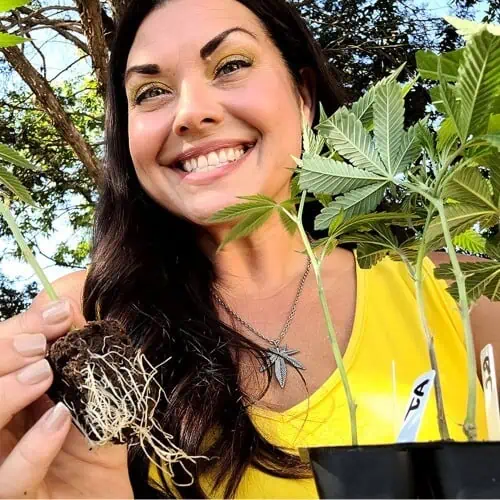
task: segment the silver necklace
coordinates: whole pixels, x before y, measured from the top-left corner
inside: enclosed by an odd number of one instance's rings
[[[273,340],[266,337],[259,332],[250,324],[238,315],[222,298],[214,289],[213,294],[215,299],[226,311],[231,316],[247,329],[254,334],[271,345],[266,351],[267,358],[259,372],[263,372],[269,369],[274,369],[275,376],[281,388],[285,387],[287,375],[287,363],[298,369],[305,370],[305,366],[293,356],[301,352],[296,349],[288,349],[288,345],[280,346],[295,316],[297,304],[302,293],[306,279],[310,271],[311,265],[311,261],[308,257],[306,268],[300,282],[288,316],[277,339]]]

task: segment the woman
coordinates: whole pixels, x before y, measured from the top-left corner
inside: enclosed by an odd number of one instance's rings
[[[238,196],[261,193],[281,201],[289,197],[292,158],[301,152],[301,115],[314,125],[319,101],[330,114],[338,107],[337,93],[325,63],[301,21],[284,0],[133,0],[120,28],[111,58],[107,129],[108,148],[102,196],[97,208],[93,263],[88,274],[74,273],[55,283],[62,300],[51,304],[42,293],[27,312],[0,324],[0,497],[89,498],[167,495],[251,498],[316,496],[310,473],[296,455],[296,446],[320,444],[349,444],[349,430],[346,410],[308,262],[300,239],[287,233],[276,218],[268,221],[261,229],[215,253],[231,226],[207,222],[214,212],[238,201]],[[98,316],[118,319],[154,364],[172,358],[162,369],[161,381],[170,399],[161,406],[162,424],[186,453],[218,458],[198,461],[192,487],[176,488],[171,479],[138,455],[127,464],[127,450],[122,445],[89,452],[63,406],[47,409],[52,404],[43,396],[54,378],[43,356],[48,342]],[[390,442],[397,409],[389,410],[394,390],[403,406],[412,380],[429,367],[416,313],[413,289],[400,264],[385,261],[369,272],[358,269],[353,253],[340,247],[326,260],[323,271],[326,292],[358,405],[361,442]],[[452,435],[458,439],[465,406],[464,355],[455,308],[441,283],[431,277],[432,264],[427,262],[426,294],[445,386],[446,409]],[[478,348],[496,340],[487,326],[500,319],[499,307],[482,299],[472,314]],[[277,377],[260,365],[275,367],[266,349],[278,338],[280,350],[288,346],[286,372]],[[432,410],[421,431],[424,439],[437,439]],[[398,387],[390,387],[391,359],[396,361]],[[180,469],[174,477],[176,484],[185,480]]]

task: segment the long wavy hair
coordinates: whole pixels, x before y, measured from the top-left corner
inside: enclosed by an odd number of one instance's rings
[[[215,460],[198,460],[196,465],[185,463],[194,478],[192,486],[177,489],[182,497],[205,498],[207,493],[200,486],[200,475],[209,471],[215,479],[215,487],[223,486],[226,499],[234,496],[246,468],[250,465],[269,474],[286,478],[307,477],[310,473],[297,456],[271,444],[255,429],[246,409],[253,401],[240,389],[239,362],[241,353],[247,352],[263,360],[264,351],[219,320],[212,298],[211,288],[216,276],[211,260],[200,249],[196,228],[165,210],[149,198],[138,182],[129,150],[127,122],[128,111],[124,80],[128,55],[140,25],[149,14],[169,0],[131,0],[118,28],[110,59],[106,125],[106,155],[100,195],[96,210],[91,264],[84,291],[84,313],[87,320],[114,319],[120,322],[136,346],[140,347],[154,366],[171,357],[161,368],[158,379],[168,396],[168,401],[162,401],[158,409],[163,429],[173,435],[175,443],[189,455],[204,455]],[[295,84],[301,84],[301,68],[310,67],[316,77],[316,100],[322,103],[327,113],[333,113],[340,103],[338,87],[319,48],[298,12],[285,0],[235,0],[244,5],[259,18],[268,35],[280,51]],[[136,498],[149,498],[174,494],[162,475],[161,480],[164,493],[160,494],[148,484],[149,463],[142,451],[129,456],[130,475]],[[175,469],[176,484],[187,479],[181,467]]]

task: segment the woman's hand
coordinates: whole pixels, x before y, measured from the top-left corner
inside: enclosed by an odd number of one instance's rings
[[[69,298],[56,303],[50,303],[37,299],[27,311],[0,324],[0,498],[133,498],[128,474],[126,446],[111,446],[89,451],[87,442],[74,425],[67,409],[63,406],[54,404],[45,394],[54,378],[45,356],[47,342],[52,342],[69,331],[72,326],[82,327],[85,322],[77,305]]]

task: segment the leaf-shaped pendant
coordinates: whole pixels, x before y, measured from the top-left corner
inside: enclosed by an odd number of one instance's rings
[[[282,347],[275,344],[274,346],[267,349],[267,358],[264,365],[260,368],[260,372],[266,371],[270,368],[274,368],[274,374],[282,390],[285,387],[287,375],[287,363],[298,369],[305,370],[303,364],[292,356],[300,352],[299,350],[292,349],[288,349],[286,345]]]

